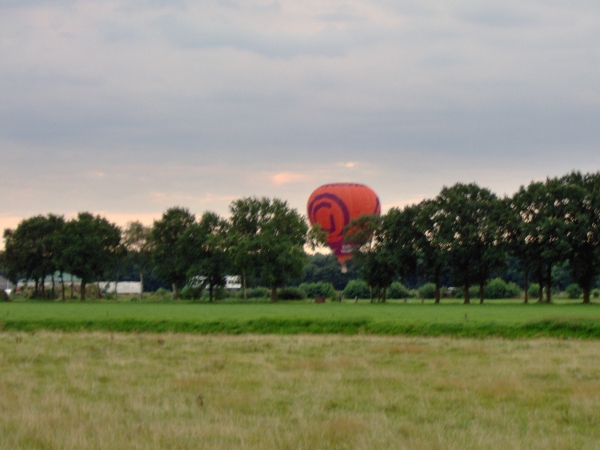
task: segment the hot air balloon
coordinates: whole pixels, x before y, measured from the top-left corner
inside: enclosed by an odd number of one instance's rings
[[[380,214],[380,202],[375,192],[365,185],[353,183],[333,183],[321,186],[314,191],[309,198],[307,206],[309,219],[312,224],[319,224],[322,230],[327,231],[326,239],[327,243],[342,266],[342,272],[346,269],[345,262],[352,257],[352,245],[344,243],[344,229],[352,219],[356,219],[363,214]]]

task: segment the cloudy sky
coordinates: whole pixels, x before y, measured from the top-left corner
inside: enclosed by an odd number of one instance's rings
[[[435,196],[444,185],[474,181],[501,194],[512,194],[521,184],[577,169],[585,172],[600,170],[600,3],[596,0],[330,0],[87,0],[0,0],[0,228],[13,227],[24,217],[52,212],[69,216],[83,210],[100,213],[121,224],[134,218],[150,223],[170,206],[184,206],[199,214],[208,209],[226,215],[230,200],[249,195],[279,197],[304,212],[307,198],[315,187],[334,180],[368,183],[379,195],[384,209]]]

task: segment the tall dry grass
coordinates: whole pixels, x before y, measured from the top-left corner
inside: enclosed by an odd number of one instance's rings
[[[521,341],[413,338],[314,336],[240,336],[144,335],[96,333],[5,333],[0,334],[0,448],[5,449],[312,449],[589,449],[600,448],[600,349],[597,342],[549,340]]]

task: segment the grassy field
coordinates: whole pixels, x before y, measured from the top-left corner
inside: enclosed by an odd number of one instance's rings
[[[561,337],[600,338],[600,304],[583,305],[573,302],[523,305],[514,301],[489,301],[483,304],[462,305],[457,301],[436,305],[413,300],[409,303],[395,302],[380,304],[346,302],[318,304],[306,302],[254,303],[225,303],[221,304],[157,302],[96,302],[82,303],[38,302],[0,303],[0,330],[30,331],[42,329],[70,331],[86,330],[221,333],[233,334],[246,333],[276,333],[283,334],[304,333],[381,334],[527,337],[536,336]]]
[[[531,341],[363,336],[207,336],[182,334],[38,333],[0,332],[0,449],[15,449],[376,449],[597,449],[600,437],[600,347],[593,341],[536,339]]]
[[[150,302],[146,303],[134,302],[76,302],[72,303],[44,302],[0,303],[0,320],[13,319],[48,319],[53,318],[91,320],[103,319],[107,317],[116,319],[131,318],[150,320],[248,320],[262,318],[315,319],[366,319],[376,321],[389,321],[412,322],[420,320],[461,323],[466,320],[477,322],[520,323],[534,320],[558,318],[584,318],[600,320],[600,303],[595,302],[589,305],[582,305],[580,301],[565,301],[548,305],[534,303],[526,305],[514,300],[490,300],[483,304],[462,305],[462,300],[445,300],[443,304],[436,305],[429,301],[423,304],[418,300],[413,300],[406,304],[401,301],[391,301],[372,304],[367,301],[317,304],[305,301],[269,303],[230,303]]]

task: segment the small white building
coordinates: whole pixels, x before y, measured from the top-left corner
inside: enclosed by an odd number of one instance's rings
[[[101,281],[99,284],[100,288],[103,292],[110,293],[115,293],[115,289],[117,294],[141,294],[142,287],[141,286],[141,282],[123,281],[116,283],[114,281],[110,282]]]
[[[228,290],[237,290],[241,289],[241,281],[239,276],[226,275],[225,280],[226,282],[224,287]],[[204,283],[205,277],[200,276],[196,276],[191,278],[188,282],[190,286],[195,288],[200,286]]]

